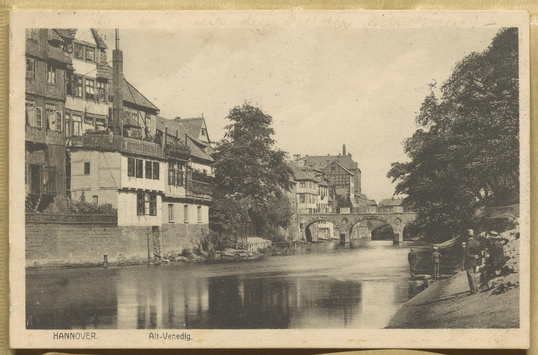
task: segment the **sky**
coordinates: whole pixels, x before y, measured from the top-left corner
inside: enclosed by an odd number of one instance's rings
[[[424,99],[433,90],[438,96],[440,86],[448,79],[456,64],[468,54],[485,50],[499,29],[488,27],[484,28],[436,29],[353,28],[345,29],[300,29],[206,28],[171,30],[120,29],[120,44],[124,57],[124,75],[135,87],[160,109],[160,116],[171,118],[178,116],[184,118],[204,116],[211,141],[222,140],[228,120],[224,119],[231,109],[246,102],[258,107],[273,118],[277,147],[292,155],[338,155],[344,143],[362,172],[362,192],[375,201],[393,196],[395,185],[386,176],[392,163],[406,161],[402,142],[416,130],[415,118]],[[109,46],[108,57],[111,61],[114,43],[112,30],[100,30]]]

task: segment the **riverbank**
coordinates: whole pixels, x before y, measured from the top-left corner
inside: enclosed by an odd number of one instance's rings
[[[466,272],[460,272],[448,279],[433,283],[426,289],[410,300],[401,307],[391,320],[386,328],[404,328],[409,329],[426,328],[431,329],[448,328],[519,328],[519,275],[518,271],[519,251],[519,240],[513,239],[505,248],[505,252],[509,258],[500,276],[491,280],[489,289],[476,294],[470,294]]]

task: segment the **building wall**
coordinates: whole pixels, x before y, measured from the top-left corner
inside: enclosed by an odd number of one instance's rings
[[[162,226],[162,196],[159,194],[156,195],[157,206],[156,207],[156,215],[152,216],[148,214],[148,204],[146,203],[145,211],[146,211],[144,215],[137,215],[137,191],[128,191],[120,190],[117,195],[118,201],[118,226]]]
[[[141,178],[134,176],[129,176],[128,169],[128,160],[129,156],[121,156],[121,181],[120,188],[129,188],[151,190],[162,192],[164,192],[165,186],[165,180],[167,180],[167,164],[165,161],[148,158],[144,158],[139,156],[131,156],[134,158],[143,161],[143,173]],[[146,164],[149,162],[159,162],[159,179],[150,179],[146,178]]]
[[[121,187],[121,179],[120,164],[122,157],[120,153],[114,152],[106,152],[83,150],[71,151],[71,195],[73,200],[77,201],[81,199],[83,193],[86,202],[92,202],[92,196],[98,196],[98,204],[109,203],[118,208],[117,190]],[[86,162],[90,164],[90,174],[85,174],[84,167]]]
[[[191,248],[199,243],[202,238],[208,234],[209,230],[209,224],[163,224],[162,229],[162,249],[163,253],[181,253],[182,250],[186,248]]]

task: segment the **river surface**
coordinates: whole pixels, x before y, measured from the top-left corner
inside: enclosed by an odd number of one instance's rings
[[[408,243],[395,247],[391,241],[367,241],[352,249],[338,247],[334,242],[303,247],[296,255],[270,257],[259,260],[216,264],[168,264],[157,266],[146,265],[104,268],[27,270],[26,305],[27,327],[35,329],[88,329],[92,328],[133,329],[197,329],[326,328],[383,328],[401,305],[414,295],[407,262]]]

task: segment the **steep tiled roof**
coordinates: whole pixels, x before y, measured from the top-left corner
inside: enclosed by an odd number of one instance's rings
[[[198,139],[200,138],[201,130],[201,129],[204,125],[204,121],[205,121],[203,117],[199,117],[197,118],[180,118],[179,120],[184,128],[191,137]],[[209,141],[209,136],[208,139]]]
[[[100,36],[97,31],[98,30],[92,29],[91,30],[92,34],[99,49],[106,49],[107,47],[106,43],[104,41]]]
[[[316,175],[315,171],[309,170],[304,170],[299,167],[295,162],[288,162],[287,165],[291,168],[293,175],[293,176],[296,181],[307,180],[318,182],[320,181],[320,178],[316,177]]]
[[[333,164],[338,166],[344,170],[344,171],[353,176],[354,174],[354,173],[350,171],[343,166],[338,162],[336,161],[332,161],[329,165],[322,169],[322,170],[326,170],[328,167],[329,166]]]
[[[121,87],[122,92],[123,100],[130,103],[144,108],[148,108],[154,111],[159,111],[159,109],[142,94],[132,85],[124,78],[123,79]],[[97,77],[106,79],[112,82],[112,68],[107,64],[99,65],[97,69]]]
[[[347,155],[339,155],[333,156],[329,155],[325,156],[312,156],[306,155],[300,159],[314,164],[315,168],[322,169],[328,165],[333,161],[337,161],[340,165],[349,170],[359,169],[357,163],[353,160],[351,156]]]
[[[66,29],[56,28],[58,29],[54,29],[55,33],[62,37],[63,38],[67,39],[72,40],[74,39],[77,31],[77,29],[64,28]]]
[[[173,119],[167,119],[163,117],[158,116],[157,119],[156,129],[165,132],[165,127],[168,127],[168,137],[176,137],[176,130],[177,132],[178,141],[185,145],[185,134],[187,133],[188,138],[187,141],[187,146],[190,148],[192,156],[201,159],[212,162],[213,160],[209,153],[203,151],[196,139],[190,136],[182,125],[180,121]]]

